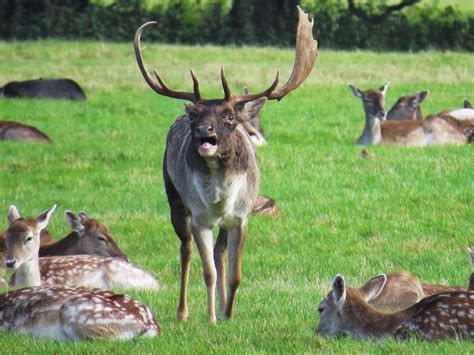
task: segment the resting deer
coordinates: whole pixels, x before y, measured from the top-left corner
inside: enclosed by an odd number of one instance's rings
[[[49,144],[54,142],[45,134],[36,128],[35,127],[12,121],[0,121],[0,140],[23,141],[27,141],[31,142],[35,141]]]
[[[84,287],[76,288],[65,286],[42,286],[19,289],[0,294],[0,330],[7,330],[12,332],[29,334],[36,337],[60,340],[79,340],[103,338],[127,340],[140,336],[151,337],[160,335],[160,328],[149,308],[127,295],[117,294],[110,291]]]
[[[333,283],[333,289],[319,305],[320,322],[316,330],[318,334],[325,336],[335,336],[339,334],[347,334],[354,338],[376,338],[380,339],[388,337],[406,338],[412,336],[419,337],[426,340],[441,340],[447,338],[474,340],[474,293],[460,291],[441,293],[424,299],[410,307],[395,313],[387,314],[379,311],[367,302],[377,297],[381,292],[386,281],[386,275],[381,275],[373,281],[371,291],[363,295],[359,290],[346,286],[343,276],[337,275]]]
[[[429,91],[421,91],[423,92],[418,92],[408,95],[400,97],[393,106],[388,112],[386,118],[388,120],[403,120],[412,119],[419,120],[423,119],[423,117],[420,105],[429,95]]]
[[[384,108],[385,102],[385,95],[388,87],[388,83],[378,89],[371,89],[364,91],[353,86],[349,85],[354,95],[362,100],[364,109],[366,116],[366,122],[362,135],[358,138],[357,143],[364,145],[370,144],[375,145],[416,146],[451,144],[463,144],[468,143],[472,135],[472,128],[453,118],[447,117],[429,116],[424,120],[398,120],[386,121],[386,117]]]
[[[12,285],[36,286],[57,284],[95,287],[105,289],[117,288],[122,289],[135,289],[158,290],[159,286],[155,279],[144,271],[120,259],[88,255],[58,256],[39,258],[38,254],[40,248],[39,237],[40,231],[46,227],[56,207],[55,204],[52,208],[40,214],[35,218],[21,218],[16,207],[11,205],[8,216],[9,226],[6,232],[7,251],[6,266],[15,270],[10,281]]]
[[[422,299],[430,296],[444,292],[461,291],[466,291],[466,287],[454,286],[448,286],[437,284],[422,283],[411,273],[407,271],[399,271],[386,274],[386,281],[380,293],[375,298],[371,298],[368,302],[373,306],[379,309],[386,309],[394,311],[404,309],[418,302]],[[367,290],[371,291],[374,280],[378,280],[379,276],[369,280],[365,285],[358,289],[363,295],[367,294]]]
[[[215,293],[217,281],[221,316],[231,318],[236,291],[241,281],[241,267],[243,247],[247,234],[248,216],[254,205],[258,192],[259,176],[254,147],[248,135],[242,127],[243,117],[252,117],[250,102],[265,97],[271,100],[279,100],[302,84],[310,73],[317,55],[317,44],[312,35],[313,22],[308,20],[308,16],[298,6],[299,16],[297,35],[295,64],[289,80],[281,89],[275,90],[278,84],[279,74],[269,88],[257,94],[232,95],[222,68],[220,75],[225,98],[209,100],[201,97],[198,80],[191,70],[194,92],[182,92],[173,90],[166,85],[160,75],[155,70],[156,82],[144,64],[140,39],[144,30],[156,22],[150,22],[142,25],[135,34],[134,47],[139,68],[148,85],[159,95],[191,101],[185,108],[185,114],[177,119],[170,129],[168,134],[163,166],[164,183],[171,211],[171,221],[181,242],[181,279],[180,298],[177,312],[178,320],[188,319],[187,290],[193,238],[196,242],[201,258],[208,299],[208,314],[211,322],[215,322]],[[229,272],[227,293],[224,284],[225,276],[224,267],[228,251],[229,257]],[[214,250],[212,228],[220,227],[218,238]]]
[[[78,255],[94,255],[104,257],[120,258],[129,261],[128,257],[124,254],[114,239],[112,235],[102,223],[94,218],[90,218],[85,212],[80,212],[78,216],[71,211],[65,211],[65,218],[67,222],[73,230],[70,234],[57,242],[49,245],[40,245],[39,254],[40,257],[53,256]]]

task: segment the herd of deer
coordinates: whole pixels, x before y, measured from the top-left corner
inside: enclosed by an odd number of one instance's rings
[[[265,142],[265,136],[257,115],[267,100],[280,100],[303,83],[312,70],[318,53],[317,44],[313,37],[313,21],[298,7],[299,18],[297,32],[295,63],[289,80],[278,89],[279,73],[268,88],[257,94],[232,95],[222,68],[221,78],[224,99],[203,99],[196,76],[192,70],[193,92],[175,91],[168,86],[155,69],[155,78],[144,65],[141,36],[154,22],[145,23],[135,32],[134,47],[138,66],[146,82],[158,95],[190,101],[185,107],[185,113],[176,119],[168,133],[163,163],[163,177],[171,214],[171,222],[180,241],[181,278],[177,318],[185,321],[189,316],[187,296],[190,267],[194,239],[201,257],[204,281],[207,291],[207,309],[210,322],[216,322],[216,290],[218,295],[219,318],[232,318],[235,298],[242,276],[242,256],[248,228],[248,217],[258,204],[263,206],[272,200],[258,195],[259,177],[256,155],[256,146]],[[59,242],[46,245],[49,234],[45,230],[56,206],[39,214],[36,218],[21,218],[15,206],[11,206],[8,215],[9,226],[0,242],[0,252],[7,267],[15,270],[9,284],[28,287],[0,294],[0,328],[49,338],[66,339],[112,338],[127,339],[137,336],[155,336],[160,334],[160,328],[149,308],[128,296],[108,291],[112,288],[158,290],[158,283],[148,273],[131,265],[104,226],[81,211],[78,216],[67,210],[65,218],[74,231]],[[336,275],[332,290],[319,306],[320,320],[317,333],[330,336],[348,334],[356,338],[375,338],[416,336],[428,340],[449,338],[474,340],[474,295],[472,282],[468,288],[423,284],[407,271],[374,277],[360,289],[346,287],[344,277]],[[359,139],[360,144],[420,145],[469,142],[472,134],[472,124],[469,109],[444,112],[422,120],[419,105],[427,96],[427,91],[400,99],[390,113],[385,116],[384,101],[388,84],[377,90],[364,91],[350,86],[355,95],[363,100],[366,117],[364,132]],[[217,242],[213,244],[213,228],[219,228]],[[387,308],[396,313],[386,313]]]

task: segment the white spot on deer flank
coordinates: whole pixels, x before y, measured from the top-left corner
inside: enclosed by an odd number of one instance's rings
[[[430,317],[431,321],[436,321],[437,319],[437,317],[436,316],[432,316]]]
[[[464,310],[462,310],[458,312],[458,316],[463,317],[465,317],[466,314]]]

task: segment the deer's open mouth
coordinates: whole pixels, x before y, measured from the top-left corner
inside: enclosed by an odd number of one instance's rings
[[[199,145],[198,150],[199,154],[204,157],[208,157],[212,156],[216,153],[217,149],[217,138],[214,134],[213,136],[205,137],[200,137],[198,138],[199,142]]]

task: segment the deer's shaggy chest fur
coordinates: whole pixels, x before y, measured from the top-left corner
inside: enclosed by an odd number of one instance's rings
[[[168,138],[166,160],[170,178],[190,212],[193,224],[214,227],[234,228],[238,226],[245,220],[252,209],[258,191],[259,173],[256,160],[254,147],[249,136],[241,126],[237,127],[232,139],[236,141],[228,152],[224,152],[221,156],[204,159],[191,152],[194,148],[192,144],[190,122],[188,116],[182,116],[172,125]]]

